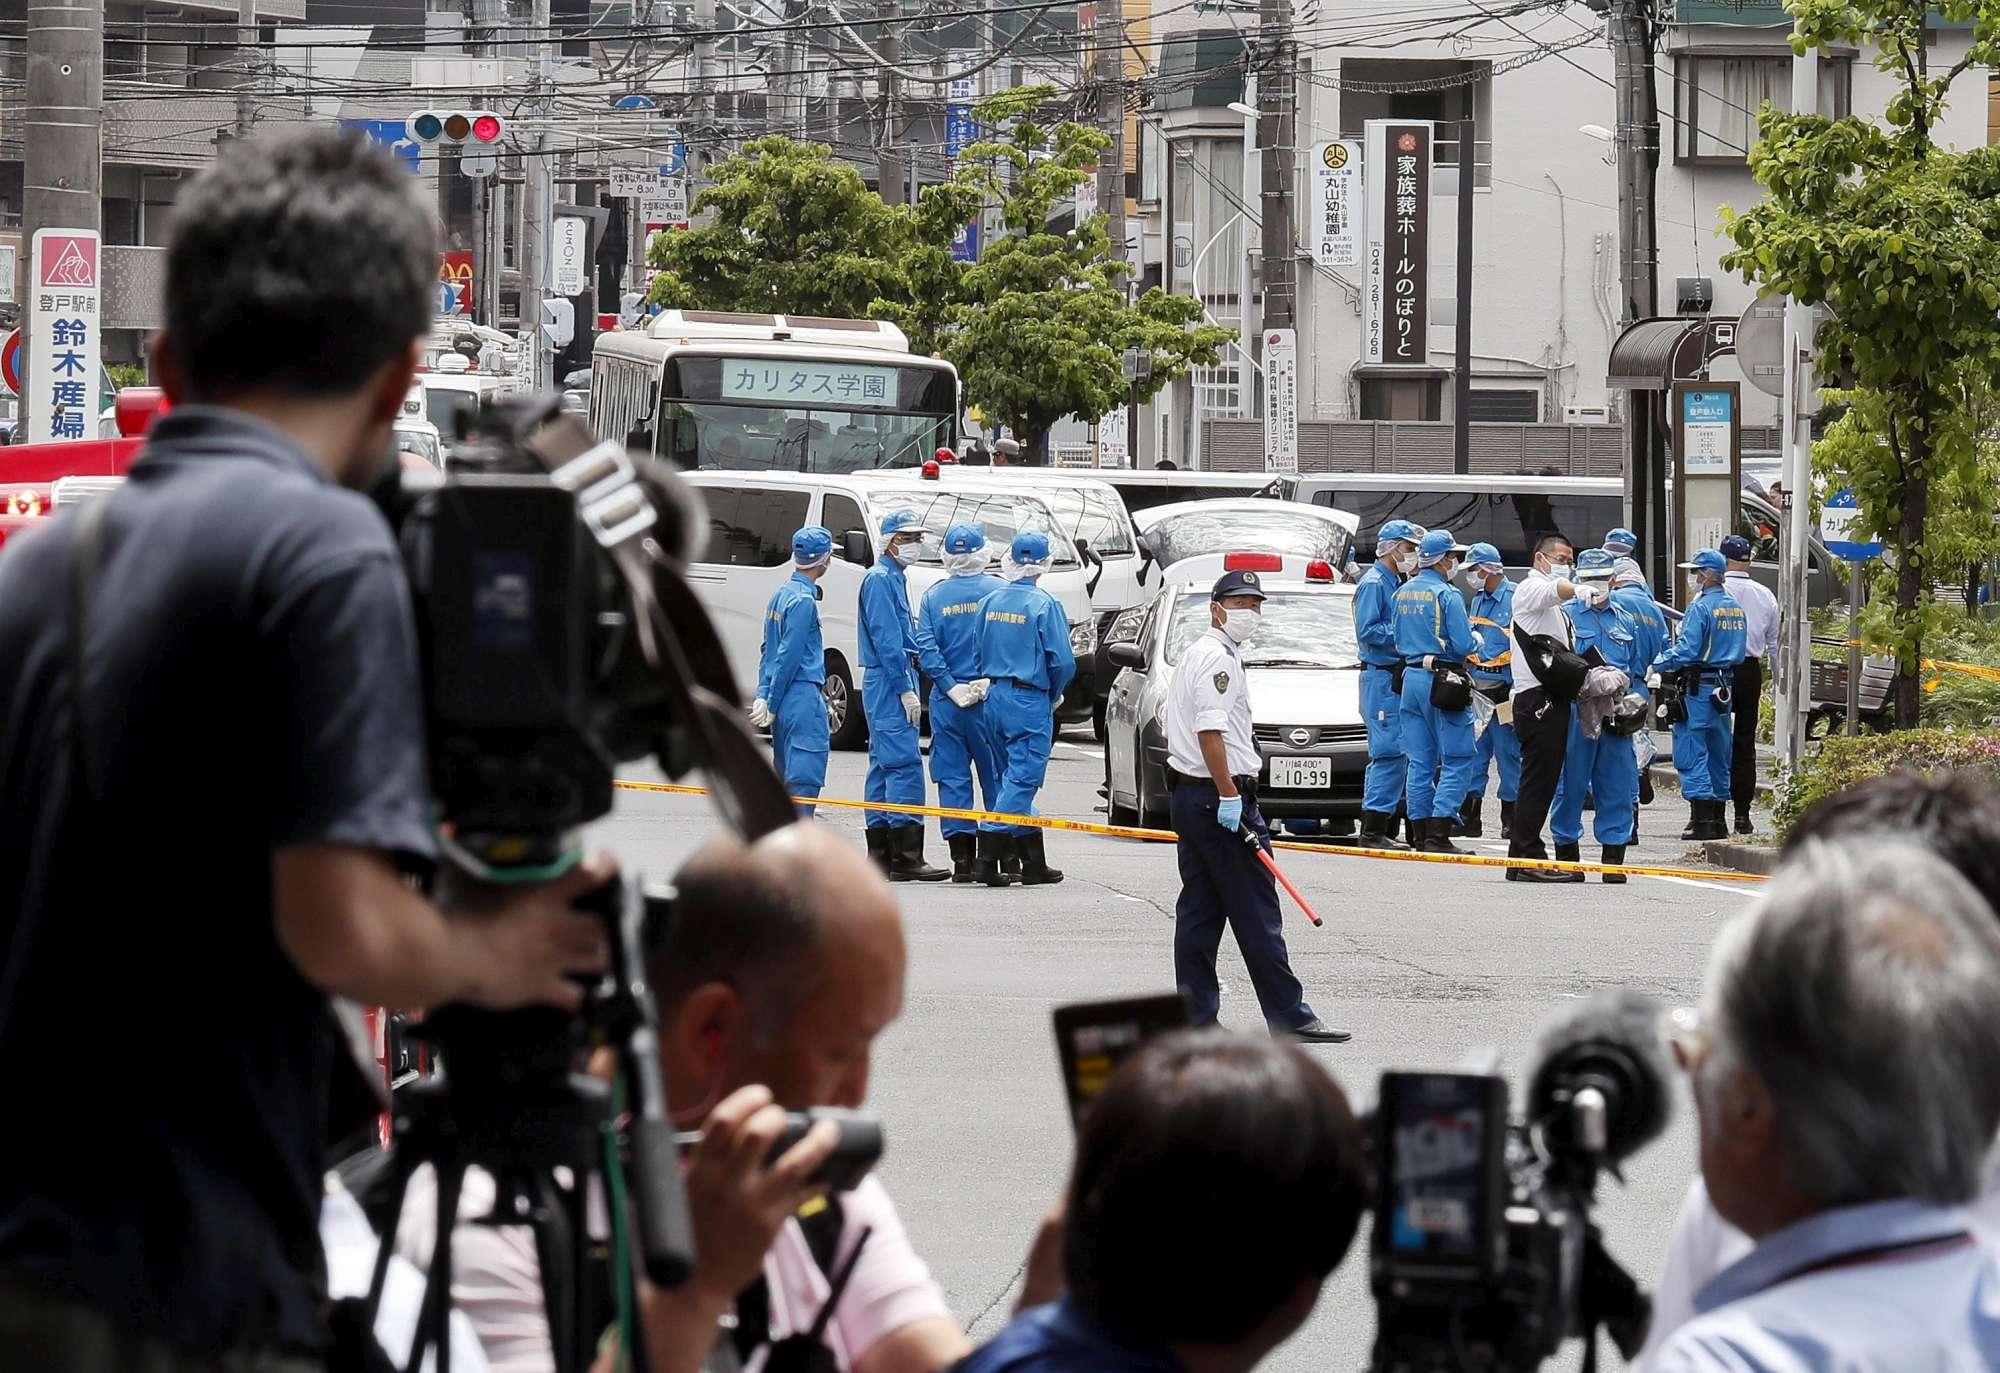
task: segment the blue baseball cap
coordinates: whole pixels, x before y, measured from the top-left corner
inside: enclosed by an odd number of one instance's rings
[[[1394,519],[1383,524],[1378,532],[1378,542],[1397,540],[1416,542],[1424,536],[1424,531],[1419,527],[1406,520]]]
[[[1614,573],[1618,560],[1613,554],[1603,548],[1585,549],[1576,558],[1575,571],[1579,577],[1594,579],[1609,579]]]
[[[1446,529],[1436,529],[1423,534],[1418,549],[1420,560],[1427,563],[1441,558],[1453,552],[1464,553],[1468,551],[1466,546],[1458,544],[1452,532]]]
[[[1479,542],[1470,546],[1465,557],[1469,564],[1500,567],[1504,566],[1501,555],[1495,546],[1487,542]]]
[[[1220,601],[1228,597],[1243,595],[1254,596],[1261,600],[1267,598],[1256,572],[1245,570],[1226,571],[1214,584],[1211,593],[1211,601]]]
[[[1639,545],[1638,536],[1626,528],[1618,527],[1611,530],[1604,535],[1603,546],[1609,550],[1622,550],[1629,553],[1635,551]]]
[[[1722,553],[1715,549],[1703,549],[1693,555],[1692,560],[1678,565],[1683,569],[1719,574],[1727,573],[1727,562]]]
[[[1746,561],[1752,559],[1754,551],[1751,541],[1743,534],[1731,534],[1723,540],[1719,546],[1719,550],[1726,559],[1738,561]]]
[[[951,525],[945,536],[943,546],[945,553],[956,555],[977,551],[985,546],[986,540],[983,528],[976,523],[961,522]]]
[[[921,529],[917,514],[912,510],[906,508],[891,511],[880,520],[879,532],[883,537]]]
[[[833,545],[833,537],[828,529],[815,525],[803,527],[794,534],[792,541],[792,550],[795,561],[804,564],[815,564],[830,555]]]
[[[1040,530],[1023,530],[1015,536],[1010,545],[1010,555],[1013,562],[1018,564],[1046,562],[1050,555],[1048,538]]]

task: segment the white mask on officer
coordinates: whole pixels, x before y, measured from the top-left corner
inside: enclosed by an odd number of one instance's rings
[[[916,563],[921,552],[921,541],[912,539],[902,542],[892,549],[892,555],[898,563],[906,567]]]
[[[1243,646],[1253,637],[1261,623],[1261,610],[1246,608],[1226,608],[1222,631],[1230,640],[1239,646]]]

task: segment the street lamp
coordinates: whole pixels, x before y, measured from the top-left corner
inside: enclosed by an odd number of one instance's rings
[[[1615,142],[1615,135],[1611,129],[1595,123],[1588,123],[1578,126],[1579,133],[1603,144],[1609,149]],[[1614,165],[1614,156],[1608,151],[1602,155],[1602,160],[1606,166]]]

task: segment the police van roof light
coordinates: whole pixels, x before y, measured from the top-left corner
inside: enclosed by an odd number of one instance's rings
[[[1283,559],[1281,555],[1266,553],[1235,552],[1225,555],[1223,567],[1225,571],[1249,571],[1278,572],[1283,570]]]
[[[1334,571],[1329,561],[1316,559],[1308,562],[1305,571],[1305,576],[1308,581],[1321,581],[1330,582],[1335,580]]]
[[[939,462],[934,459],[925,462],[921,468],[922,479],[935,480],[939,479],[941,470]]]

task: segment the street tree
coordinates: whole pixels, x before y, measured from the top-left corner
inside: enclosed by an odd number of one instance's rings
[[[1823,358],[1838,359],[1863,399],[1855,407],[1878,442],[1849,444],[1842,460],[1865,522],[1883,532],[1894,553],[1896,587],[1891,639],[1901,667],[1896,696],[1897,724],[1915,726],[1930,565],[1926,533],[1941,482],[1969,489],[1977,477],[1979,447],[1974,408],[1967,405],[1967,378],[2000,369],[2000,150],[1941,148],[1935,132],[1954,79],[2000,60],[2000,0],[1787,0],[1795,21],[1794,50],[1851,43],[1873,53],[1876,67],[1895,79],[1897,91],[1881,119],[1790,114],[1765,106],[1749,165],[1769,198],[1741,214],[1724,211],[1724,231],[1733,243],[1722,264],[1767,290],[1828,307],[1832,316],[1818,334]],[[1930,70],[1926,27],[1933,12],[1971,29],[1963,58],[1937,73]]]

